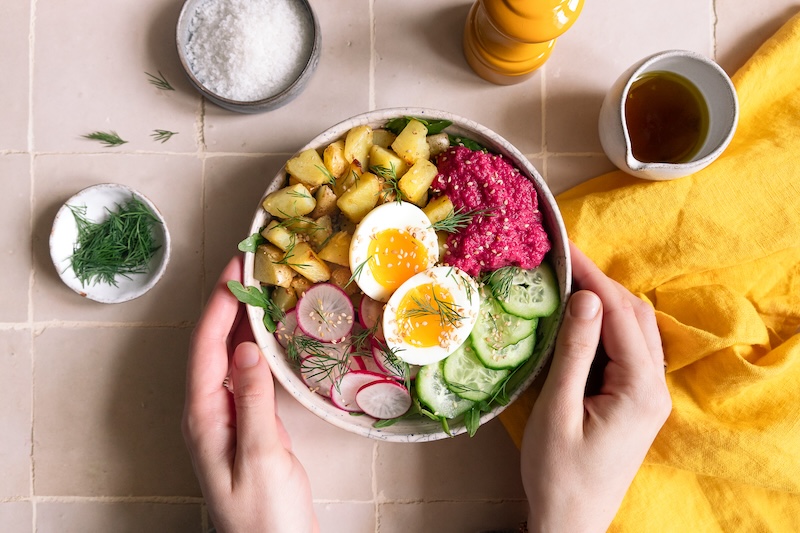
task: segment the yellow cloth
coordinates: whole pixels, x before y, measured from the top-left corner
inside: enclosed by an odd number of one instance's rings
[[[798,14],[770,39],[733,78],[740,102],[740,121],[733,141],[721,158],[694,176],[666,182],[641,181],[618,171],[599,177],[558,196],[570,238],[611,277],[654,305],[668,363],[667,382],[673,398],[673,412],[656,439],[610,530],[617,532],[800,532],[800,249],[800,18]],[[531,390],[500,417],[517,445],[537,390]]]

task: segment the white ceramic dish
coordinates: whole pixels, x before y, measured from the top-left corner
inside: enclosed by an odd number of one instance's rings
[[[599,122],[599,134],[602,146],[607,156],[618,168],[634,176],[651,180],[669,180],[689,175],[704,169],[721,155],[732,139],[736,129],[739,111],[737,95],[731,80],[721,67],[713,61],[697,53],[683,50],[668,50],[645,58],[633,65],[617,79],[608,92],[601,107]],[[709,126],[705,141],[693,158],[685,163],[647,163],[639,161],[634,157],[625,117],[625,102],[632,84],[644,74],[657,71],[664,71],[676,73],[690,80],[702,93],[708,108]]]
[[[546,362],[553,350],[556,333],[562,318],[565,304],[571,289],[571,269],[566,231],[554,197],[537,171],[519,151],[499,135],[475,122],[446,112],[417,108],[393,108],[373,111],[345,120],[317,136],[297,152],[310,148],[320,149],[343,136],[354,126],[367,124],[375,128],[383,127],[388,120],[396,117],[409,116],[448,120],[454,124],[446,131],[473,139],[494,152],[508,157],[534,185],[539,197],[539,208],[543,215],[545,227],[551,239],[552,248],[547,258],[556,271],[560,287],[561,304],[554,315],[540,322],[534,356],[523,367],[511,388],[510,400],[514,400],[531,384]],[[248,306],[248,314],[256,340],[266,357],[276,378],[288,392],[313,413],[332,424],[348,431],[374,439],[398,442],[416,442],[437,440],[448,437],[439,422],[424,418],[403,420],[384,428],[373,428],[375,420],[367,416],[354,416],[335,407],[330,401],[308,389],[274,337],[263,325],[263,309]],[[246,253],[244,267],[244,285],[257,287],[260,283],[253,277],[254,253]],[[269,216],[261,207],[259,203],[248,234],[260,231],[269,222]],[[286,175],[283,167],[270,181],[264,196],[284,186]],[[467,431],[461,419],[450,422],[451,435],[455,436]],[[481,424],[496,417],[505,407],[499,406],[481,416]]]
[[[163,217],[155,205],[142,194],[124,185],[107,183],[91,186],[82,190],[68,200],[59,210],[54,220],[49,242],[51,257],[58,273],[64,283],[79,295],[101,303],[120,303],[134,299],[144,294],[154,286],[164,273],[170,258],[170,236]],[[148,272],[144,274],[135,274],[128,277],[116,276],[117,286],[102,283],[82,285],[72,269],[70,259],[73,253],[78,234],[77,224],[69,206],[77,207],[86,206],[86,218],[99,223],[106,218],[109,210],[113,210],[130,199],[135,197],[144,203],[158,219],[162,223],[153,225],[153,237],[156,244],[160,247],[151,260]]]

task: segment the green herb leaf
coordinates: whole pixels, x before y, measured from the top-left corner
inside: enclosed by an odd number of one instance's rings
[[[123,140],[115,131],[107,132],[97,131],[90,133],[83,136],[84,138],[101,142],[105,147],[115,147],[126,143],[129,141]]]
[[[179,133],[167,130],[155,129],[151,135],[155,141],[159,141],[163,144],[175,135]]]
[[[258,232],[256,232],[240,242],[238,245],[238,250],[245,253],[249,252],[252,253],[256,251],[258,246],[267,240]]]
[[[463,146],[471,150],[476,151],[488,152],[488,149],[475,141],[471,139],[465,137],[449,134],[450,144],[451,147],[456,146]]]
[[[480,425],[480,416],[481,412],[478,407],[474,407],[465,414],[464,421],[465,426],[470,437],[473,437],[476,433]]]
[[[160,71],[158,71],[158,76],[145,72],[148,77],[148,81],[159,89],[164,90],[174,91],[175,90]]]
[[[431,228],[437,231],[443,231],[447,233],[456,233],[464,229],[469,226],[475,216],[494,216],[489,209],[480,209],[468,211],[459,208],[451,211],[444,219],[431,224]]]
[[[266,309],[268,301],[264,294],[259,288],[252,286],[244,287],[241,282],[234,280],[229,280],[227,285],[232,294],[241,302],[247,305],[264,308]]]
[[[453,124],[452,122],[447,120],[430,120],[419,117],[405,116],[392,119],[386,123],[384,127],[393,133],[398,134],[403,130],[412,119],[416,120],[425,125],[428,130],[428,135],[432,135],[440,133],[446,128]]]

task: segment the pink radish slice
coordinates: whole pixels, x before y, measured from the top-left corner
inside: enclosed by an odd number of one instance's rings
[[[293,309],[286,312],[283,320],[277,324],[275,334],[276,339],[282,347],[286,348],[290,338],[294,335],[295,330],[297,326],[296,310]]]
[[[350,333],[353,325],[354,315],[354,308],[348,295],[338,287],[329,283],[321,283],[313,286],[306,291],[296,306],[298,324],[305,334],[313,338],[326,342],[330,342],[340,340]]]
[[[382,349],[380,343],[375,343],[372,348],[373,360],[380,372],[388,375],[399,380],[403,380],[402,367],[398,367],[397,364],[393,365],[389,360],[388,354]],[[409,379],[415,379],[420,367],[416,365],[407,365],[409,372]],[[404,364],[398,360],[398,364]]]
[[[401,383],[391,380],[373,382],[363,385],[354,396],[358,406],[364,413],[378,419],[389,419],[398,417],[406,413],[412,404],[411,394]]]
[[[301,378],[311,391],[329,398],[332,386],[340,377],[344,373],[350,370],[349,362],[344,364],[339,363],[335,360],[322,355],[310,355],[305,357],[301,360],[300,369]]]
[[[362,326],[367,329],[371,329],[375,328],[375,324],[379,325],[374,329],[376,338],[383,341],[384,339],[382,319],[385,303],[377,301],[365,295],[362,299],[359,309],[359,320]]]
[[[380,374],[390,375],[382,369],[376,362],[373,357],[366,355],[357,355],[352,357],[355,363],[359,368],[360,370],[364,370]]]
[[[390,380],[386,376],[372,372],[355,370],[343,374],[336,383],[332,384],[330,388],[330,397],[333,404],[343,410],[351,412],[360,412],[361,410],[356,402],[355,397],[360,388],[369,383],[377,381],[385,381]]]

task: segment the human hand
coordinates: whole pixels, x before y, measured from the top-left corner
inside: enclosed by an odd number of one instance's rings
[[[193,335],[187,373],[187,389],[183,420],[183,433],[213,522],[218,532],[318,532],[318,526],[313,510],[309,480],[302,466],[292,452],[288,435],[275,411],[273,379],[267,363],[255,342],[241,340],[253,336],[246,321],[240,319],[242,307],[225,285],[228,280],[241,280],[242,262],[237,258],[230,262],[219,279]],[[229,372],[234,391],[233,396],[222,385]]]
[[[663,349],[653,309],[619,284],[605,276],[583,253],[571,244],[574,279],[582,289],[571,296],[557,340],[551,368],[526,426],[522,444],[521,466],[523,482],[530,506],[529,531],[582,533],[606,531],[654,439],[671,412],[671,400],[665,382]],[[608,360],[598,395],[585,396],[588,375],[601,338]]]

